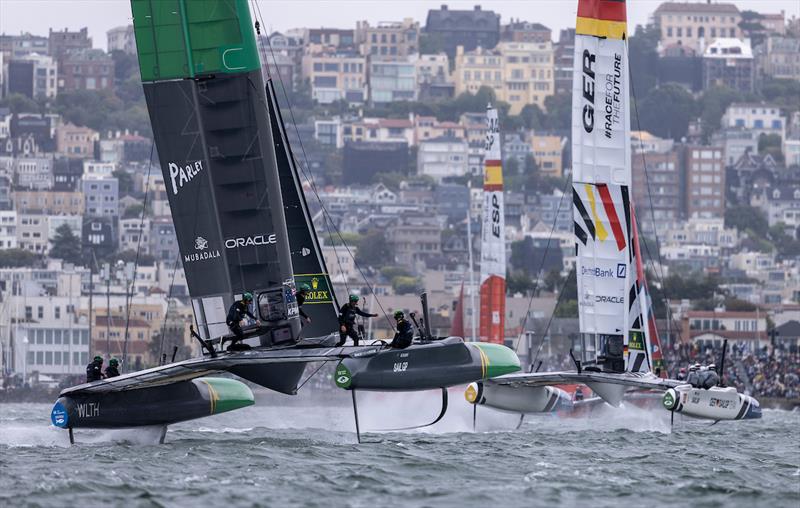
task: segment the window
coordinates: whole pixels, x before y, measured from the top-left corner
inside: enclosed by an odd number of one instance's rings
[[[60,319],[61,315],[60,308],[60,306],[55,306],[54,311],[54,315],[55,319]]]
[[[53,365],[53,352],[51,351],[46,351],[45,354],[45,364],[48,365]]]

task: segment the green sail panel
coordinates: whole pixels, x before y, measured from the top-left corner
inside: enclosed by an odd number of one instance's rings
[[[248,72],[259,69],[260,65],[249,8],[246,0],[131,0],[134,26],[141,73],[143,82],[195,77],[204,74]]]

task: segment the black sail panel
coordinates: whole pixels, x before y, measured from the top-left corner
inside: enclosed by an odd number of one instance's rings
[[[311,288],[303,307],[303,312],[311,318],[311,323],[303,324],[303,335],[307,337],[321,336],[334,332],[338,329],[338,308],[327,268],[324,261],[308,206],[305,198],[297,165],[287,135],[275,92],[274,82],[267,79],[267,96],[283,204],[296,285],[306,284]]]

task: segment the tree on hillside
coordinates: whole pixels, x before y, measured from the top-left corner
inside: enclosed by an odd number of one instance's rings
[[[560,130],[569,131],[571,127],[572,117],[572,96],[570,92],[565,94],[551,95],[545,98],[544,104],[546,111],[546,117],[544,127],[550,130]]]
[[[122,169],[118,169],[112,172],[112,174],[118,181],[119,195],[128,195],[132,193],[134,185],[133,176],[128,172]]]
[[[715,86],[705,91],[699,101],[698,108],[702,111],[701,118],[702,131],[704,138],[708,139],[712,133],[719,129],[721,125],[721,120],[727,108],[734,102],[744,101],[745,97],[741,92],[722,86]]]
[[[658,54],[657,49],[660,38],[660,29],[654,25],[638,25],[628,44],[629,62],[630,68],[634,70],[631,83],[632,87],[632,92],[635,97],[645,97],[658,83],[657,67],[658,63]]]
[[[41,256],[25,250],[16,248],[14,249],[4,249],[0,250],[0,268],[7,268],[30,267],[34,266],[41,260]]]
[[[724,221],[727,228],[734,228],[741,232],[749,231],[758,232],[764,232],[768,230],[768,224],[767,219],[761,209],[749,206],[738,206],[740,207],[726,209]]]
[[[73,233],[71,228],[67,224],[63,224],[56,229],[49,255],[54,258],[58,258],[70,263],[77,265],[83,264],[81,244],[81,239]]]
[[[782,139],[780,135],[776,134],[767,134],[763,133],[759,135],[758,144],[758,154],[763,155],[770,154],[779,164],[784,162],[784,155],[782,149]]]
[[[686,135],[689,123],[695,113],[695,101],[691,94],[681,85],[674,83],[667,83],[654,89],[642,99],[637,107],[640,123],[637,127],[660,137],[679,140]]]
[[[392,264],[394,259],[389,245],[382,230],[375,229],[368,232],[359,239],[358,244],[358,248],[355,256],[356,260],[360,265],[372,267],[378,269],[386,265]]]
[[[38,113],[41,109],[40,104],[24,95],[17,93],[11,93],[0,101],[0,107],[9,108],[12,113],[21,113],[25,112],[32,113]]]

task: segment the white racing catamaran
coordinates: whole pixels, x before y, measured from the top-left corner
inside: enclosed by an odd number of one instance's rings
[[[521,414],[547,412],[574,405],[571,396],[556,385],[585,384],[599,397],[612,406],[619,406],[627,390],[634,389],[663,391],[662,405],[666,410],[717,421],[761,418],[761,408],[755,399],[721,383],[721,376],[712,371],[701,381],[693,384],[666,378],[654,318],[649,302],[631,194],[630,101],[625,0],[579,0],[575,45],[572,112],[573,194],[574,227],[577,256],[576,268],[581,346],[579,359],[574,359],[577,372],[515,373],[468,385],[465,395],[470,403]]]

